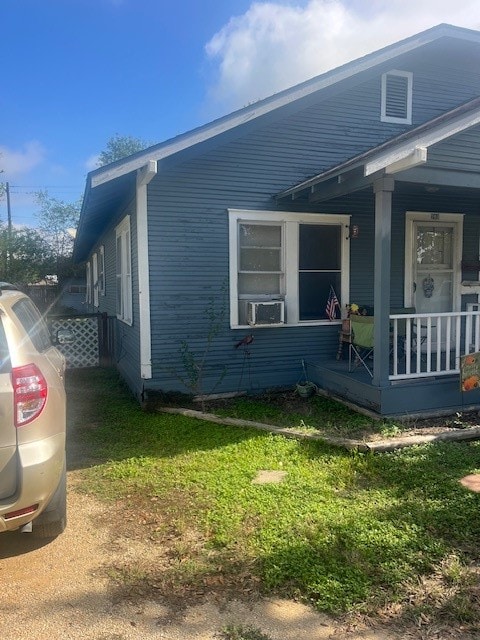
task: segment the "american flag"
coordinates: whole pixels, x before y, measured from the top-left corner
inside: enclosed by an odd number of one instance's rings
[[[336,313],[337,307],[340,311],[340,305],[333,286],[331,285],[329,295],[326,306],[326,314],[328,318],[332,321],[336,318]]]

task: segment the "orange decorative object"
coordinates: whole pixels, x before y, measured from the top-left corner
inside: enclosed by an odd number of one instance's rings
[[[478,376],[476,375],[472,375],[463,381],[462,389],[465,391],[469,391],[480,386],[480,380]]]

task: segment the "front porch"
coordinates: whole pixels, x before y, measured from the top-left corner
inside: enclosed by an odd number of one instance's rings
[[[474,410],[480,408],[480,387],[467,392],[461,390],[460,377],[460,364],[462,356],[480,351],[480,312],[477,304],[475,309],[463,312],[428,314],[390,314],[390,352],[388,376],[376,376],[386,382],[379,384],[364,366],[359,366],[349,372],[348,344],[343,345],[343,358],[320,362],[306,361],[309,378],[327,392],[384,416],[411,416]],[[374,369],[374,359],[366,363]]]
[[[455,412],[480,407],[480,390],[460,391],[460,360],[462,356],[480,351],[479,327],[480,283],[480,102],[477,98],[393,138],[278,194],[277,201],[283,205],[290,203],[318,211],[351,214],[351,223],[347,231],[350,265],[347,282],[340,290],[342,310],[349,304],[359,302],[374,308],[374,319],[372,376],[362,368],[350,373],[347,360],[335,361],[335,353],[309,363],[309,377],[326,391],[386,416]],[[395,308],[414,308],[416,314],[394,316]]]

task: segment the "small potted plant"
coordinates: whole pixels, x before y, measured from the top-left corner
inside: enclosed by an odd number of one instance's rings
[[[301,398],[307,398],[313,396],[317,391],[317,387],[314,382],[308,381],[303,381],[296,384],[296,391]]]
[[[312,382],[307,379],[306,369],[305,362],[302,358],[303,379],[296,383],[296,391],[301,398],[307,398],[313,396],[318,390],[316,385]]]

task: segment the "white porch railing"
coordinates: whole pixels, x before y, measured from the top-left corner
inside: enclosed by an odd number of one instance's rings
[[[392,347],[392,372],[389,377],[392,380],[421,378],[455,374],[460,372],[460,357],[467,354],[480,351],[480,311],[467,311],[430,314],[390,314]]]

